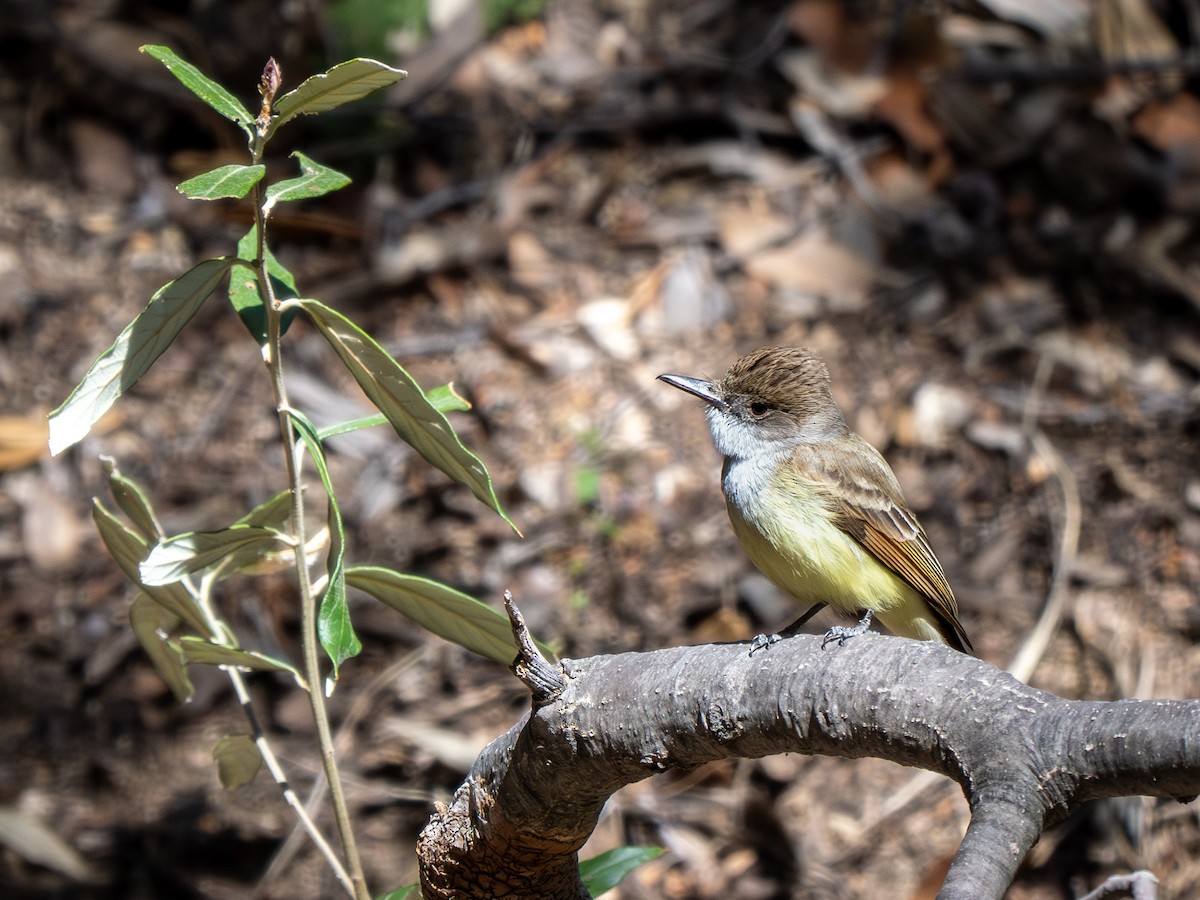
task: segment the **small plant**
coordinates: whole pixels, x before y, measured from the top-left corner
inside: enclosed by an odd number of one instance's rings
[[[181,702],[193,694],[187,666],[208,663],[225,669],[250,719],[253,734],[224,736],[213,750],[222,784],[233,789],[250,781],[264,762],[281,787],[287,781],[254,715],[242,675],[244,669],[286,672],[310,698],[342,851],[327,842],[290,789],[284,795],[350,895],[368,897],[334,755],[325,697],[333,690],[340,666],[361,650],[345,601],[348,584],[368,593],[437,634],[507,666],[517,651],[504,614],[437,581],[374,566],[347,566],[342,517],[326,463],[325,441],[332,436],[386,422],[430,464],[465,486],[508,522],[484,464],[462,444],[444,413],[470,408],[449,384],[426,393],[384,349],[349,319],[314,299],[300,297],[293,275],[274,257],[266,242],[271,213],[277,205],[320,196],[350,183],[344,175],[296,151],[300,175],[265,185],[264,149],[284,125],[296,116],[324,112],[400,80],[406,73],[370,59],[353,59],[280,94],[281,72],[272,59],[263,70],[260,113],[252,115],[236,97],[164,46],[145,46],[142,50],[162,63],[195,95],[243,130],[249,145],[249,165],[225,165],[181,183],[178,189],[192,199],[253,198],[254,225],[238,243],[236,255],[205,260],[158,290],[145,308],[96,360],[70,396],[50,417],[50,449],[57,454],[82,439],[110,406],[142,377],[228,275],[228,300],[259,346],[272,385],[279,422],[286,485],[275,496],[221,530],[165,534],[144,490],[105,459],[112,495],[124,519],[95,499],[93,517],[109,552],[139,590],[130,608],[131,624],[155,667]],[[293,568],[299,591],[303,660],[299,666],[241,646],[211,601],[218,581],[248,571],[267,557],[282,558]],[[298,312],[310,320],[379,411],[377,415],[319,429],[289,402],[285,386],[281,338]],[[305,527],[304,461],[307,456],[321,481],[327,505],[327,533],[314,540]],[[327,543],[323,566],[317,566],[314,551]]]
[[[261,109],[255,117],[231,93],[165,47],[148,45],[141,50],[164,64],[186,88],[245,132],[249,149],[249,165],[225,165],[181,183],[177,188],[190,199],[252,198],[255,223],[237,244],[236,255],[204,260],[157,291],[146,307],[93,363],[66,401],[50,415],[50,449],[55,455],[80,441],[121,395],[136,384],[228,275],[227,299],[259,347],[271,383],[278,416],[286,487],[223,529],[167,535],[144,491],[107,457],[104,461],[113,498],[124,519],[95,498],[92,515],[107,549],[138,590],[129,612],[132,628],[158,672],[181,702],[193,696],[188,665],[212,664],[226,671],[253,733],[226,735],[215,744],[214,757],[222,784],[231,789],[247,784],[264,764],[347,893],[359,900],[369,897],[338,772],[325,699],[334,690],[340,666],[361,651],[346,601],[347,585],[362,590],[436,634],[507,667],[518,652],[508,618],[498,610],[437,581],[376,566],[347,566],[342,516],[326,462],[325,441],[334,436],[387,423],[429,463],[466,487],[517,531],[500,504],[487,468],[461,441],[444,414],[470,408],[449,384],[424,392],[388,352],[348,318],[316,300],[300,296],[293,276],[274,256],[267,243],[269,218],[276,205],[320,196],[346,186],[350,178],[295,151],[300,175],[265,186],[264,149],[281,127],[296,116],[324,112],[400,80],[406,73],[370,59],[354,59],[336,66],[280,96],[282,73],[273,59],[266,64],[260,81]],[[242,673],[250,669],[286,673],[309,698],[342,851],[328,842],[295,795],[257,719]],[[277,570],[280,561],[293,568],[299,592],[302,662],[299,666],[241,645],[213,605],[214,587],[229,576]],[[319,429],[289,401],[284,380],[282,336],[297,313],[306,315],[380,413]],[[650,847],[621,847],[581,864],[583,882],[597,895],[616,885],[628,871],[662,852]],[[303,477],[306,456],[321,481],[326,501],[326,528],[316,537],[306,533]],[[390,900],[419,895],[415,885],[383,895]],[[324,564],[315,574],[317,551],[327,545]]]

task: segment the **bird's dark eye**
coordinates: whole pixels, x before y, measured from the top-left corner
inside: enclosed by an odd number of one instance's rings
[[[749,402],[748,409],[752,416],[759,418],[765,415],[769,410],[768,404],[762,401],[757,400]]]

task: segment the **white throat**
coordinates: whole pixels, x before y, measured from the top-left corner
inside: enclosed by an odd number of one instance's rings
[[[727,499],[743,510],[754,507],[760,502],[774,471],[790,457],[798,441],[794,439],[766,438],[760,430],[722,410],[711,408],[706,412],[715,448],[724,456],[723,487]]]
[[[771,456],[786,455],[797,442],[790,439],[771,438],[764,435],[761,429],[738,418],[729,412],[711,406],[706,412],[711,435],[716,448],[724,457],[737,460],[754,458],[764,455]]]

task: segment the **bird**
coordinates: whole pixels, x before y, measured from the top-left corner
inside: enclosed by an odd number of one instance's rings
[[[664,373],[659,379],[704,401],[712,439],[723,460],[721,483],[732,528],[749,558],[766,577],[797,602],[809,605],[808,611],[784,630],[783,636],[791,635],[825,606],[861,619],[857,628],[837,627],[828,630],[825,643],[839,642],[867,631],[874,616],[895,635],[939,642],[966,653],[973,647],[960,621],[955,596],[922,526],[906,501],[894,474],[880,452],[850,429],[833,396],[828,368],[811,349],[786,346],[761,348],[735,361],[717,381]],[[750,652],[781,639],[775,634],[757,636]]]

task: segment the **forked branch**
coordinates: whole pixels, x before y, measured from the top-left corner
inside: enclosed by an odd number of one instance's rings
[[[798,635],[750,657],[744,644],[698,646],[561,661],[559,690],[545,691],[548,668],[517,624],[522,653],[513,667],[539,696],[530,714],[485,749],[448,807],[439,807],[418,841],[423,894],[427,899],[481,897],[584,898],[575,856],[590,834],[607,797],[624,785],[673,768],[690,769],[712,760],[793,752],[848,757],[877,757],[942,773],[960,783],[972,809],[972,821],[939,896],[943,898],[1000,898],[1040,832],[1093,798],[1142,794],[1188,801],[1200,792],[1200,701],[1068,701],[1026,686],[993,666],[939,645],[870,634],[822,651],[820,636]]]

